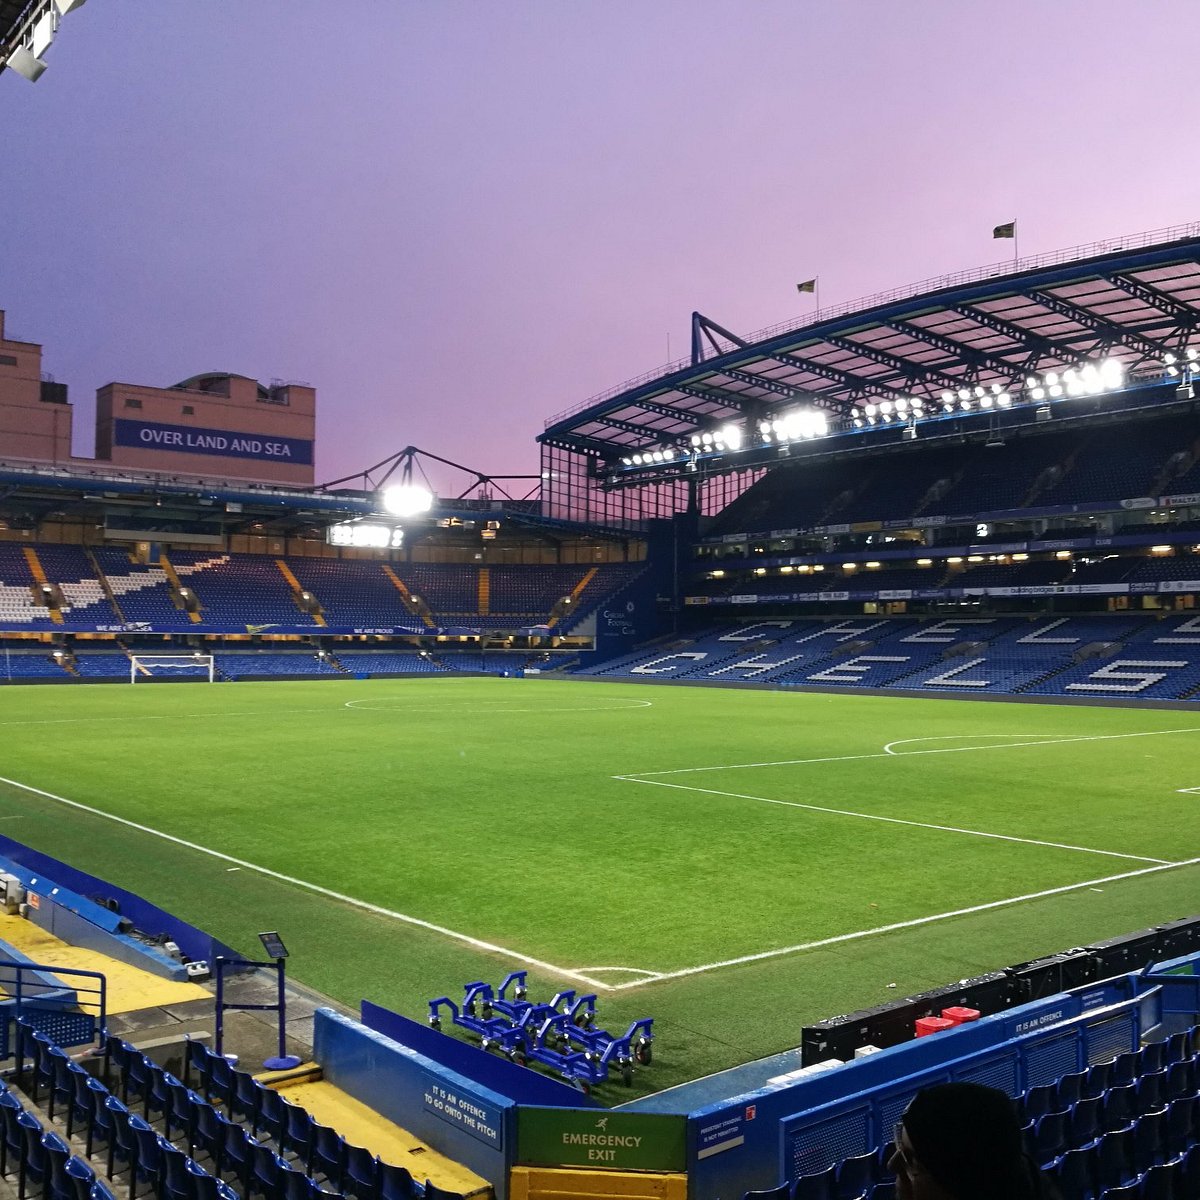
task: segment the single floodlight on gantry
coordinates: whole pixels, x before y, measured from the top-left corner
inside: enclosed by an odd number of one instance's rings
[[[385,511],[399,517],[411,517],[430,511],[433,504],[433,495],[427,488],[410,484],[402,484],[387,488],[382,493],[380,499]]]

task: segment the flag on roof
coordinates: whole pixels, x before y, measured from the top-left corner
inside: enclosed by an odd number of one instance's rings
[[[1010,238],[1015,238],[1015,221],[999,225],[993,228],[993,239]]]
[[[814,278],[797,284],[797,290],[801,293],[815,293],[817,280]]]

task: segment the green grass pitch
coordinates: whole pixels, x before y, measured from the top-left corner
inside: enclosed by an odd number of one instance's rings
[[[641,1015],[656,1018],[655,1063],[637,1073],[637,1091],[655,1090],[797,1044],[801,1025],[1022,960],[1200,912],[1200,794],[1180,790],[1200,787],[1200,712],[689,688],[583,681],[420,678],[412,680],[173,686],[10,687],[0,692],[0,830],[141,894],[249,953],[261,928],[281,929],[296,978],[350,1005],[365,997],[422,1020],[427,999],[528,964],[535,999],[565,986],[598,993],[604,1023],[614,1029]],[[619,1084],[605,1091],[614,1102],[629,1095]]]

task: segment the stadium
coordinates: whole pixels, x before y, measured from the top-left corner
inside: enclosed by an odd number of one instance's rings
[[[687,357],[546,417],[536,476],[501,474],[410,445],[353,475],[318,481],[319,385],[179,367],[175,385],[111,382],[95,389],[94,456],[74,453],[78,400],[43,370],[55,347],[0,332],[0,915],[6,1013],[0,1031],[0,1187],[64,1197],[434,1200],[592,1196],[892,1200],[893,1129],[917,1091],[950,1080],[997,1086],[1017,1101],[1030,1153],[1066,1199],[1200,1196],[1200,822],[1200,709],[1200,223],[1150,231],[922,281],[746,334],[694,312]],[[71,3],[0,5],[5,66],[32,80]]]

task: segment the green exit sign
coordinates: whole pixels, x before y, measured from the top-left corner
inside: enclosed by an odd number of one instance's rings
[[[686,1149],[685,1137],[686,1119],[683,1115],[630,1113],[529,1107],[522,1106],[518,1111],[517,1161],[524,1165],[561,1166],[665,1172],[680,1172],[685,1169]]]

